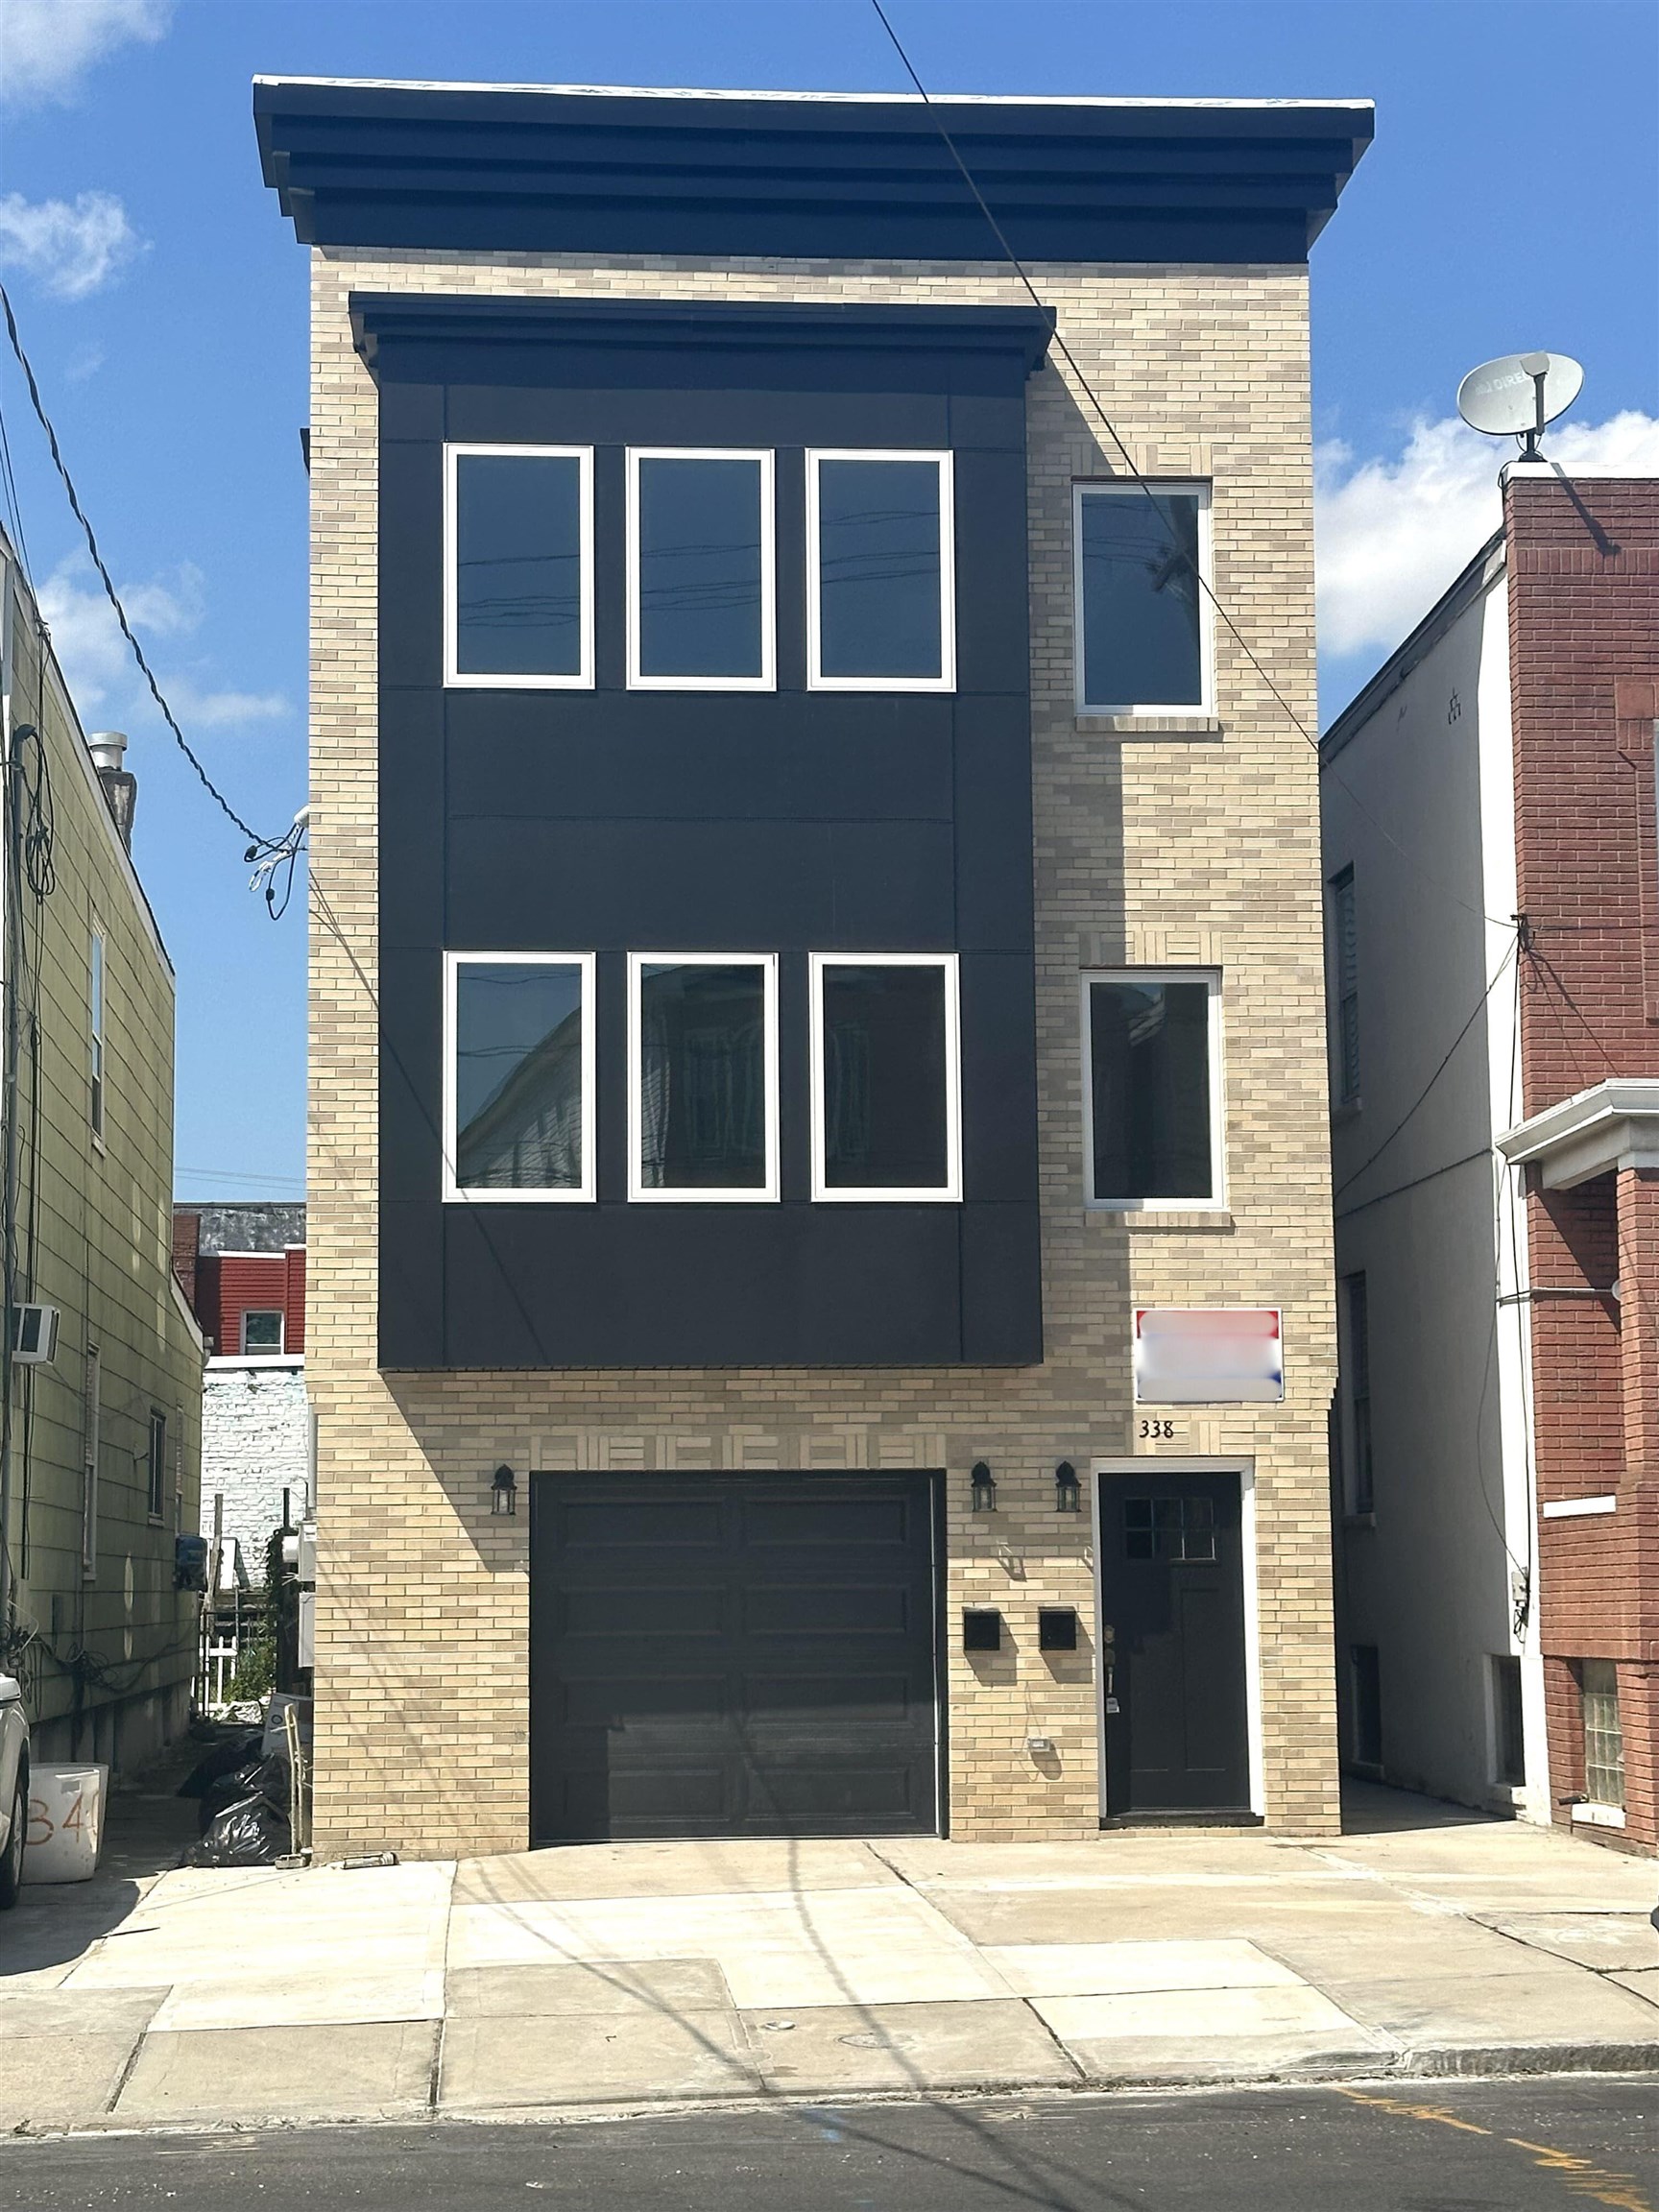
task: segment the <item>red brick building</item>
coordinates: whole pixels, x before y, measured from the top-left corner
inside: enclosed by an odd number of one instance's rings
[[[287,1205],[199,1206],[176,1205],[173,1231],[175,1270],[207,1340],[210,1357],[302,1356],[304,1348],[305,1245],[303,1206]]]

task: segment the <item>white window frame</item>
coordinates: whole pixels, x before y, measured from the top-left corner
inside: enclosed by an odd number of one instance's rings
[[[89,1058],[88,1123],[93,1142],[101,1152],[106,1146],[108,1114],[107,1038],[108,968],[107,934],[95,918],[90,929],[88,983]]]
[[[780,1097],[778,1001],[778,956],[775,952],[662,950],[629,953],[628,974],[628,1190],[630,1203],[777,1203],[780,1193]],[[642,1179],[642,974],[647,965],[754,967],[761,972],[763,991],[764,1180],[761,1186],[725,1189],[648,1188]]]
[[[959,983],[959,957],[956,953],[834,951],[809,954],[811,1172],[814,1203],[960,1203],[962,1199],[962,1135]],[[824,972],[828,966],[915,967],[937,969],[945,977],[945,999],[947,1181],[943,1187],[830,1187],[827,1180],[826,1055],[824,1046]]]
[[[444,680],[445,688],[538,689],[591,689],[594,685],[594,583],[593,447],[588,446],[468,442],[444,445],[444,578],[443,582]],[[502,458],[572,458],[579,463],[579,540],[581,571],[579,594],[580,669],[574,674],[477,673],[459,670],[458,542],[458,461],[470,455]]]
[[[593,1203],[595,1194],[596,1010],[596,956],[593,952],[447,950],[444,953],[442,1193],[445,1203],[513,1204]],[[496,966],[570,966],[580,970],[582,1021],[582,1173],[580,1185],[573,1189],[463,1187],[457,1179],[458,1091],[456,1061],[459,969]]]
[[[775,453],[769,448],[651,446],[627,449],[626,541],[627,607],[627,687],[631,689],[684,691],[771,691],[776,689],[776,525]],[[640,668],[642,631],[640,601],[639,463],[652,460],[739,461],[759,463],[761,672],[757,676],[645,675]]]
[[[1084,1203],[1087,1210],[1119,1214],[1141,1212],[1216,1213],[1227,1207],[1221,970],[1194,966],[1184,968],[1104,968],[1084,970],[1080,977],[1082,1071]],[[1208,1024],[1212,1194],[1205,1197],[1109,1197],[1098,1195],[1094,1189],[1094,1162],[1091,985],[1096,983],[1166,984],[1206,984],[1209,993]]]
[[[282,1309],[261,1308],[242,1310],[239,1318],[240,1356],[246,1358],[278,1357],[285,1355],[286,1317]],[[278,1341],[276,1347],[251,1351],[248,1341],[248,1320],[254,1314],[275,1314],[278,1321]]]
[[[805,511],[807,599],[807,689],[854,692],[952,692],[956,686],[956,649],[954,609],[954,531],[953,453],[949,449],[871,448],[808,448],[805,453]],[[939,677],[825,676],[821,668],[819,470],[823,462],[935,463],[939,477],[941,670]]]
[[[1072,532],[1074,688],[1077,713],[1146,718],[1181,716],[1214,716],[1216,711],[1214,603],[1213,484],[1206,478],[1145,479],[1119,478],[1074,480],[1072,490]],[[1083,504],[1091,497],[1146,498],[1148,488],[1155,496],[1166,493],[1197,496],[1199,589],[1198,622],[1201,695],[1199,703],[1090,701],[1086,694],[1085,609],[1083,575]]]

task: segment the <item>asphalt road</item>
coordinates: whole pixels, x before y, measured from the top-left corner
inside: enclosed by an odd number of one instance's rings
[[[470,2125],[308,2129],[238,2136],[80,2137],[0,2149],[0,2206],[57,2212],[158,2207],[186,2212],[520,2212],[544,2202],[570,2212],[1570,2212],[1596,2204],[1623,2212],[1659,2212],[1659,2080],[1650,2077],[1110,2097],[715,2112],[567,2127]]]

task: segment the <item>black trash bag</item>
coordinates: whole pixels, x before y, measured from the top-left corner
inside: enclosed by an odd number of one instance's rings
[[[223,1867],[268,1865],[291,1851],[291,1836],[288,1821],[258,1794],[243,1797],[219,1814],[202,1839],[183,1853],[180,1863],[187,1866]]]
[[[259,1756],[262,1740],[261,1729],[236,1730],[220,1742],[202,1758],[178,1789],[176,1794],[181,1797],[204,1797],[212,1783],[242,1768]]]
[[[258,1769],[258,1782],[264,1800],[285,1819],[289,1818],[292,1800],[292,1776],[291,1762],[285,1749],[276,1749],[267,1755]]]
[[[261,1789],[265,1764],[255,1755],[232,1772],[221,1775],[209,1785],[202,1796],[199,1805],[199,1834],[205,1834],[214,1819],[228,1807]]]

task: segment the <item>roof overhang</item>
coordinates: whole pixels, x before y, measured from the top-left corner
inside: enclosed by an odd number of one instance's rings
[[[1599,1175],[1623,1169],[1659,1170],[1659,1078],[1611,1078],[1533,1116],[1497,1140],[1499,1150],[1514,1165],[1537,1165],[1546,1189],[1568,1189]]]
[[[943,135],[947,132],[1015,251],[1027,259],[1093,262],[1301,263],[1374,132],[1370,102],[1214,102],[860,97],[574,87],[485,86],[257,78],[252,98],[264,174],[303,242],[337,248],[462,252],[997,260],[1002,249]]]

